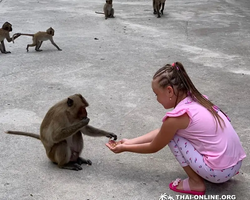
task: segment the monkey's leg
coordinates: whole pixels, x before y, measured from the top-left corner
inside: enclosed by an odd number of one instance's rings
[[[72,154],[71,150],[66,141],[64,141],[59,143],[58,143],[54,145],[49,153],[48,157],[54,162],[57,163],[58,167],[64,169],[74,170],[78,171],[83,169],[82,168],[77,162],[70,162],[70,161]]]
[[[164,7],[165,7],[165,3],[162,3],[161,12],[162,16],[163,15]]]
[[[1,41],[1,47],[2,45],[1,52],[5,54],[10,53],[12,53],[10,51],[6,51],[4,43],[4,41]]]
[[[0,49],[1,53],[3,53],[2,42],[0,45]]]
[[[41,50],[40,50],[41,44],[42,46],[43,41],[38,41],[35,49],[37,51],[43,51]]]
[[[107,19],[109,15],[108,16],[108,12],[107,8],[104,12],[105,16],[105,19]]]
[[[105,136],[109,138],[114,138],[115,141],[117,139],[117,135],[113,134],[115,133],[111,133],[100,129],[95,128],[91,126],[87,125],[88,126],[83,127],[80,131],[85,135],[96,137],[101,136]]]
[[[51,43],[60,51],[61,51],[63,50],[59,48],[53,40],[51,40]]]
[[[33,44],[28,44],[26,48],[27,52],[29,51],[29,47],[37,46],[36,45],[36,43],[31,43]]]
[[[79,130],[77,133],[72,136],[71,141],[70,150],[71,148],[72,153],[70,161],[78,163],[79,165],[84,164],[86,164],[91,165],[92,163],[89,159],[85,159],[81,157],[80,156],[81,153],[84,145],[83,144],[83,139],[82,134]]]
[[[110,17],[113,18],[114,18],[114,9],[112,8],[111,10]]]
[[[160,15],[160,5],[158,3],[156,6],[157,15],[157,19],[158,18],[162,17]]]
[[[156,5],[155,0],[153,0],[153,12],[154,10],[153,14],[157,14],[156,7]]]
[[[33,43],[32,44],[28,44],[26,48],[27,52],[29,51],[29,47],[33,47],[38,45],[39,41],[37,41],[36,37],[33,37],[32,39]]]

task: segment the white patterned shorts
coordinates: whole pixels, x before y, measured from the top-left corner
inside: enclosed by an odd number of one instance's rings
[[[209,167],[207,165],[204,161],[203,157],[193,146],[190,142],[182,137],[175,135],[168,145],[170,149],[182,167],[189,166],[199,175],[208,181],[215,183],[222,183],[227,181],[232,177],[237,174],[238,174],[242,164],[242,161],[239,161],[236,165],[229,168],[224,169],[220,170],[212,169]]]

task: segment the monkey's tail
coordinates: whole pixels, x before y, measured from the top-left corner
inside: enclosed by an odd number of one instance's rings
[[[104,12],[101,12],[95,11],[96,14],[104,14]]]
[[[30,34],[22,33],[18,33],[21,35],[28,36],[32,36],[33,38],[34,34]]]
[[[6,131],[5,133],[9,134],[20,135],[32,137],[40,140],[40,136],[37,134],[25,132],[17,131]]]
[[[12,41],[14,44],[15,36],[19,36],[23,35],[28,36],[32,36],[33,38],[34,34],[30,34],[20,33],[15,33],[15,35],[14,33],[12,37]]]

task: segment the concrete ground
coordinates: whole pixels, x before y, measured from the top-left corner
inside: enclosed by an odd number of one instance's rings
[[[52,0],[0,0],[0,23],[11,22],[13,26],[13,32],[32,33],[45,30],[51,26],[56,30],[54,40],[63,51],[59,51],[48,42],[44,42],[41,48],[43,52],[36,52],[32,46],[27,54],[26,45],[31,42],[31,37],[22,36],[13,43],[5,42],[6,49],[13,53],[5,55],[0,54],[0,189],[0,200],[111,200],[115,199],[130,200],[158,200],[161,194],[165,193],[176,198],[175,193],[168,188],[168,184],[177,177],[186,178],[185,174],[167,147],[154,154],[143,155],[130,153],[114,154],[105,145],[107,138],[92,138],[84,135],[85,147],[82,156],[92,160],[93,166],[84,166],[82,171],[61,170],[47,159],[43,145],[36,139],[19,136],[5,135],[4,130],[19,130],[39,133],[39,126],[47,110],[57,102],[72,94],[80,93],[91,103],[88,109],[91,125],[116,133],[119,139],[139,136],[159,127],[166,111],[157,102],[151,88],[151,79],[156,70],[166,64],[178,61],[182,62],[197,88],[225,111],[230,116],[233,125],[237,131],[247,154],[250,153],[249,121],[250,115],[250,72],[249,68],[250,58],[250,0],[244,0],[167,0],[164,15],[158,19],[152,12],[152,0],[114,0],[115,18],[106,20],[103,15],[98,14],[94,11],[102,11],[104,0]],[[226,183],[217,185],[206,182],[207,195],[236,195],[238,200],[249,200],[250,168],[250,160],[248,156],[244,161],[239,175]]]

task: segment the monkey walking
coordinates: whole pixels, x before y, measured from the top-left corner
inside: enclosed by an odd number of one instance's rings
[[[98,129],[88,125],[89,121],[86,109],[89,105],[87,101],[79,94],[75,94],[57,103],[49,109],[42,122],[40,128],[40,135],[32,133],[23,132],[17,131],[8,131],[5,133],[11,134],[29,136],[41,140],[41,141],[45,148],[47,156],[51,161],[57,164],[59,168],[74,170],[81,170],[81,164],[87,164],[91,165],[93,163],[89,160],[80,157],[83,147],[83,139],[82,134],[90,136],[105,136],[112,139],[116,140],[118,138],[115,134]]]
[[[10,51],[6,51],[6,49],[4,44],[4,40],[5,38],[8,42],[15,41],[13,40],[17,38],[21,35],[20,34],[16,34],[15,36],[11,38],[10,35],[11,30],[12,32],[12,24],[8,23],[10,22],[5,22],[2,26],[2,28],[0,28],[0,40],[1,44],[0,45],[0,49],[1,53],[8,54],[6,53],[11,53]]]
[[[165,1],[167,0],[153,0],[153,6],[154,14],[157,14],[157,18],[160,18],[161,16],[162,15],[163,15],[164,8],[165,6]],[[160,14],[161,12],[161,15]]]
[[[62,51],[63,50],[59,48],[56,44],[53,39],[54,33],[55,32],[53,28],[51,26],[50,28],[45,31],[47,32],[44,32],[40,31],[34,34],[31,34],[17,33],[12,36],[15,37],[15,35],[19,35],[20,37],[20,35],[31,36],[33,37],[33,42],[32,44],[28,44],[26,49],[28,53],[29,50],[29,47],[31,47],[35,46],[35,50],[38,51],[43,51],[41,50],[40,50],[41,44],[42,46],[43,41],[50,40],[53,45],[60,51]],[[13,39],[12,39],[13,41],[15,40]]]
[[[106,3],[104,4],[103,11],[105,12],[101,13],[103,12],[96,12],[98,11],[94,12],[98,14],[103,14],[105,15],[105,19],[110,18],[114,18],[114,12],[113,5],[112,1],[114,0],[106,0]]]

